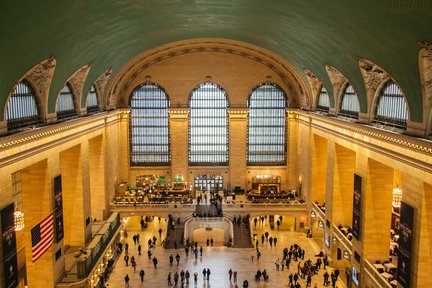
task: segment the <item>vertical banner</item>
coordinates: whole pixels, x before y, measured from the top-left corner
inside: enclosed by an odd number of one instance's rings
[[[398,266],[398,278],[397,280],[401,287],[410,287],[411,256],[413,235],[414,215],[414,208],[403,202],[401,202],[400,213],[400,226],[399,235]]]
[[[352,233],[355,238],[360,241],[360,237],[361,205],[361,199],[362,183],[362,179],[360,175],[354,174],[354,183],[353,202],[353,206],[352,229]]]
[[[55,204],[54,202],[55,228],[56,241],[57,243],[60,241],[64,238],[63,220],[62,199],[62,182],[61,175],[54,177],[54,198]]]
[[[16,238],[14,222],[14,205],[12,202],[11,204],[2,209],[0,213],[1,221],[2,242],[3,264],[4,268],[3,275],[4,287],[9,288],[18,287],[18,274],[17,259]]]

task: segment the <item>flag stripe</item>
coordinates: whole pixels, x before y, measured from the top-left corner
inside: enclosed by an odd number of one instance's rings
[[[35,226],[32,230],[32,241],[33,245],[32,250],[32,261],[35,262],[50,248],[53,243],[54,235],[53,228],[54,230],[53,223],[54,225],[53,217],[53,213],[49,214],[42,222]]]

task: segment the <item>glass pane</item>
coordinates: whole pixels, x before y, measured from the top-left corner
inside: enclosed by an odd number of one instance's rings
[[[406,101],[400,88],[394,81],[390,80],[386,84],[383,88],[379,97],[377,106],[376,111],[375,122],[378,122],[386,126],[397,127],[405,129],[407,127],[408,117],[408,109]]]
[[[249,104],[248,130],[247,161],[249,165],[284,165],[286,162],[286,115],[287,99],[283,91],[277,86],[270,84],[263,84],[253,91],[248,102]]]
[[[189,137],[189,163],[192,165],[228,165],[228,123],[227,112],[228,102],[226,93],[222,88],[215,84],[211,83],[203,83],[193,90],[190,98]]]
[[[37,124],[39,121],[39,115],[37,103],[35,94],[31,86],[28,82],[24,80],[17,85],[14,90],[8,102],[6,112],[7,125],[9,130],[18,128],[27,127]]]
[[[130,101],[131,112],[130,117],[130,149],[131,165],[169,165],[170,161],[170,152],[168,111],[169,103],[168,97],[162,88],[154,84],[144,84],[134,91],[131,96]]]

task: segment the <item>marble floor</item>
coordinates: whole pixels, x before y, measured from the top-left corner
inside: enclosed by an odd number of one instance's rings
[[[219,245],[220,241],[215,241],[214,246],[206,246],[206,237],[213,237],[209,233],[196,233],[198,245],[203,247],[203,256],[196,259],[191,253],[187,258],[183,249],[173,250],[166,250],[161,247],[161,239],[158,239],[156,247],[150,251],[158,258],[158,269],[153,268],[152,262],[147,255],[147,242],[154,234],[157,238],[159,228],[165,229],[166,222],[162,219],[159,223],[157,218],[148,224],[148,228],[141,230],[138,217],[125,220],[124,227],[128,230],[129,256],[134,255],[137,263],[136,273],[130,264],[127,268],[123,259],[124,253],[118,258],[114,269],[106,283],[106,287],[125,287],[124,278],[127,273],[130,278],[129,287],[168,287],[167,276],[170,271],[173,276],[176,271],[187,270],[191,273],[190,283],[183,287],[226,288],[243,287],[243,281],[247,279],[250,287],[288,287],[288,275],[297,271],[297,262],[291,262],[290,269],[276,270],[275,263],[277,258],[282,259],[282,249],[296,243],[306,250],[305,260],[310,259],[315,262],[315,254],[319,253],[320,248],[314,239],[306,238],[304,234],[291,231],[290,225],[281,225],[280,230],[275,229],[271,230],[267,223],[258,223],[253,232],[260,238],[263,231],[268,231],[271,236],[278,238],[277,246],[271,246],[266,241],[263,246],[260,239],[259,247],[261,252],[261,258],[257,261],[255,248],[230,248]],[[257,269],[266,270],[269,276],[268,280],[258,282],[253,279]],[[312,277],[312,288],[316,282],[319,287],[324,287],[322,278],[325,270],[321,269],[318,274]],[[142,255],[138,255],[137,248],[133,243],[132,236],[136,233],[140,233],[140,242],[143,248]],[[171,254],[175,257],[177,253],[181,256],[178,268],[175,259],[172,267],[169,263],[169,258]],[[202,273],[203,268],[209,268],[211,272],[209,281],[204,281]],[[237,271],[237,283],[229,280],[228,270]],[[146,272],[142,283],[139,274],[140,268]],[[194,283],[192,275],[197,271],[199,275],[197,283]],[[306,287],[306,279],[300,279],[301,287]],[[345,287],[343,282],[338,281],[337,288]],[[332,267],[327,267],[328,272],[332,271]],[[216,239],[220,235],[215,235]]]

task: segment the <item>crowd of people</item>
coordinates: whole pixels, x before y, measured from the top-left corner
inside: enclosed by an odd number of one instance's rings
[[[279,281],[273,279],[287,279],[284,285],[292,288],[307,287],[318,287],[318,283],[328,286],[335,287],[339,276],[339,270],[328,268],[328,256],[323,252],[314,255],[299,244],[286,245],[285,241],[277,239],[280,235],[272,230],[263,230],[261,235],[255,237],[255,252],[251,256],[251,262],[257,261],[258,269],[250,274],[245,274],[243,267],[227,267],[227,278],[231,283],[230,287],[239,288],[239,287],[248,288],[251,280],[268,282]],[[148,273],[147,269],[159,269],[159,261],[166,272],[166,285],[174,287],[199,287],[196,285],[205,285],[217,286],[219,282],[211,283],[212,268],[205,264],[204,257],[213,257],[205,255],[203,247],[207,241],[207,246],[211,247],[211,238],[201,244],[197,242],[186,240],[185,247],[180,249],[162,250],[159,246],[161,237],[156,237],[159,226],[155,228],[156,235],[135,233],[125,237],[123,243],[118,244],[125,264],[127,273],[123,274],[125,287],[129,287],[131,282],[145,282],[147,277],[152,277],[153,273]],[[249,216],[236,215],[233,221],[235,225],[250,224]],[[276,256],[274,260],[274,266],[268,264],[268,261],[260,262],[263,253],[266,258]],[[146,268],[142,265],[136,265],[143,262],[147,258],[151,265]],[[143,256],[141,250],[147,245],[147,257]],[[204,263],[192,267],[188,262],[193,260],[197,263]],[[160,262],[159,258],[165,259],[168,255],[168,264],[164,261]],[[239,274],[238,269],[243,271]],[[218,280],[212,281],[220,281],[220,275]],[[145,238],[143,246],[143,238]]]

